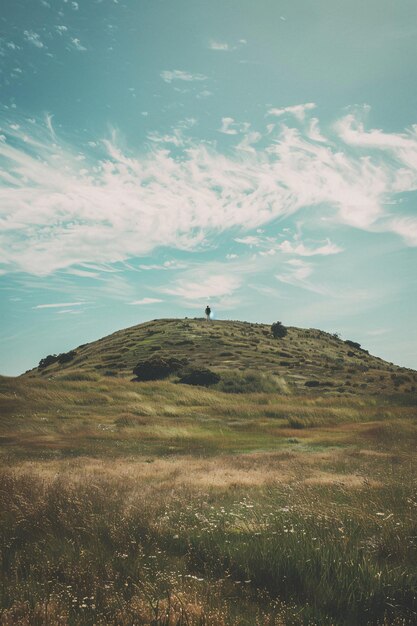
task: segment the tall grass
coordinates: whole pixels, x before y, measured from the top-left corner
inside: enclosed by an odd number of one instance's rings
[[[416,518],[417,497],[405,468],[398,468],[385,487],[352,489],[339,484],[328,486],[307,485],[302,482],[258,488],[231,488],[224,490],[178,485],[173,488],[173,480],[158,478],[158,472],[141,477],[125,468],[119,471],[110,464],[100,474],[93,468],[54,475],[52,468],[42,475],[7,470],[1,474],[0,491],[3,507],[0,519],[2,549],[1,624],[152,624],[156,625],[297,624],[359,625],[372,624],[414,624],[417,617]]]

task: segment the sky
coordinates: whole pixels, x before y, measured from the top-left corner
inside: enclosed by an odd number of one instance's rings
[[[0,23],[0,374],[17,376],[48,354],[63,352],[125,327],[161,317],[201,317],[208,302],[216,319],[236,319],[326,330],[359,342],[372,353],[400,365],[417,368],[416,300],[417,254],[417,3],[411,0],[161,0],[1,0]]]

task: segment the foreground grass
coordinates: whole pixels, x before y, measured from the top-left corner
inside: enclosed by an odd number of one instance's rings
[[[413,624],[417,616],[416,529],[417,498],[408,469],[398,465],[385,476],[386,482],[377,486],[376,479],[384,471],[385,461],[376,456],[367,462],[369,478],[359,487],[337,481],[330,483],[307,483],[303,480],[223,487],[189,483],[185,462],[174,458],[165,472],[157,467],[155,473],[143,471],[145,463],[83,462],[59,467],[48,463],[19,467],[2,473],[0,487],[4,506],[0,521],[2,541],[1,624],[259,624]],[[266,473],[278,460],[271,454],[264,459]],[[354,456],[349,462],[360,465]]]
[[[89,377],[80,380],[0,379],[2,457],[3,469],[0,473],[1,624],[203,626],[312,624],[343,626],[411,624],[417,623],[417,495],[414,453],[417,433],[414,395],[391,397],[291,396],[268,393],[232,394],[185,387],[166,382],[139,384],[123,379]]]

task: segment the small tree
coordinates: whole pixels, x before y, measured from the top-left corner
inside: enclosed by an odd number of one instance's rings
[[[43,369],[54,363],[58,361],[58,356],[56,355],[48,355],[48,356],[40,360],[38,367],[38,369]]]
[[[286,327],[279,321],[277,321],[271,325],[271,331],[275,339],[276,338],[282,338],[286,336],[288,331]]]

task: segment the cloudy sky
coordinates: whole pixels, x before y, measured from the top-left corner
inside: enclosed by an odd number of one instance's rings
[[[416,312],[417,222],[417,3],[413,0],[190,0],[3,0],[0,12],[0,292],[1,298],[0,373],[14,375],[34,365],[45,355],[64,351],[129,325],[160,317],[201,316],[208,301],[218,319],[236,319],[319,328],[356,340],[375,354],[402,365],[417,368]]]

